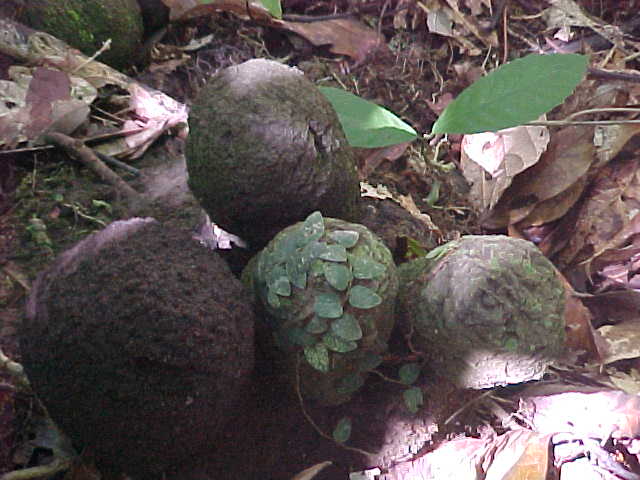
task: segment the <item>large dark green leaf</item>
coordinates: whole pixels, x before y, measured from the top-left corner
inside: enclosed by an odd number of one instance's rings
[[[320,90],[331,103],[337,114],[348,141],[353,147],[372,148],[387,146],[414,140],[417,136],[415,130],[392,113],[381,106],[363,99],[344,90],[332,87],[319,87]]]
[[[588,57],[576,54],[556,54],[546,55],[532,54],[523,58],[515,60],[500,67],[488,75],[479,79],[465,90],[452,102],[446,108],[432,127],[432,133],[460,133],[467,134],[499,130],[523,124],[536,119],[564,101],[583,78],[588,64]]]

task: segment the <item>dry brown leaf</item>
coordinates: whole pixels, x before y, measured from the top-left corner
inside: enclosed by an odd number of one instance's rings
[[[635,320],[627,321],[614,325],[604,325],[597,330],[607,344],[607,353],[602,363],[609,364],[619,360],[636,358],[640,358],[640,313]]]
[[[522,407],[520,413],[537,432],[543,434],[562,432],[571,432],[575,435],[586,438],[609,439],[633,438],[640,435],[640,397],[629,395],[620,391],[613,390],[590,393],[569,392],[552,395],[536,396],[523,399],[521,403]]]
[[[590,189],[590,195],[581,207],[575,232],[571,237],[568,244],[558,255],[558,262],[562,265],[576,265],[581,262],[589,263],[607,250],[619,248],[625,245],[634,234],[640,232],[640,217],[633,214],[638,210],[636,206],[640,200],[640,173],[638,169],[640,165],[640,160],[632,158],[614,164],[610,164],[600,170]]]
[[[495,477],[498,480],[545,480],[552,477],[553,461],[551,454],[551,434],[541,435],[531,432],[527,432],[528,434],[525,440],[525,448],[521,453],[516,463],[505,473],[499,477]],[[490,480],[494,477],[491,476],[491,470],[489,470],[486,479]]]
[[[399,158],[404,153],[411,142],[403,142],[403,143],[377,148],[354,148],[357,158],[358,168],[358,172],[361,179],[365,179],[385,160],[393,161]]]
[[[341,18],[309,23],[293,22],[282,22],[280,27],[300,35],[315,46],[330,46],[330,51],[337,55],[345,55],[355,60],[356,64],[361,64],[373,51],[386,46],[384,37],[357,20],[349,18]]]
[[[558,273],[558,275],[565,287],[565,303],[564,316],[566,334],[565,345],[575,352],[585,352],[588,358],[595,361],[600,361],[604,354],[599,348],[595,340],[595,336],[591,321],[592,317],[589,310],[575,294],[573,289],[562,275]]]
[[[527,215],[533,210],[532,205],[554,197],[575,185],[577,181],[587,174],[594,160],[594,147],[592,141],[592,128],[570,126],[556,133],[552,138],[548,148],[537,163],[514,178],[512,184],[505,192],[491,215],[482,224],[489,228],[501,228],[505,226],[502,222],[511,220],[511,210],[528,207]],[[525,216],[515,215],[515,218],[521,219]]]
[[[519,220],[517,214],[518,210],[512,210],[510,213],[510,223],[518,222],[517,227],[521,229],[533,226],[539,226],[551,222],[560,218],[566,214],[576,203],[582,194],[587,184],[587,176],[581,178],[572,186],[555,197],[548,199],[536,204],[533,209],[528,213],[524,219]]]
[[[547,147],[549,140],[549,133],[547,127],[531,126],[521,126],[494,132],[488,132],[463,136],[461,147],[461,159],[462,171],[466,179],[472,186],[469,195],[470,200],[482,211],[489,210],[495,206],[504,192],[511,184],[515,176],[535,164]],[[485,176],[490,175],[489,179]]]
[[[197,0],[162,0],[165,5],[170,8],[170,21],[183,21],[192,18],[209,15],[218,12],[223,11],[232,13],[243,19],[250,19],[270,24],[272,20],[277,22],[259,1],[233,0],[215,0],[209,3],[203,5],[201,1]]]
[[[596,155],[598,159],[598,166],[603,166],[613,159],[621,151],[631,138],[640,133],[640,124],[621,124],[598,127],[594,135],[597,147],[596,151]]]

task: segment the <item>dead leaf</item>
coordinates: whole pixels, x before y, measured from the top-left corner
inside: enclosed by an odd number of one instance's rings
[[[539,203],[557,196],[574,186],[578,180],[587,174],[594,160],[594,147],[592,141],[592,128],[571,126],[560,130],[552,137],[547,150],[536,164],[515,177],[510,187],[503,193],[502,197],[491,214],[483,223],[487,228],[504,228],[504,222],[514,219],[521,220],[532,211],[534,206]],[[528,208],[525,215],[514,214],[510,211],[523,208]]]
[[[399,158],[404,153],[411,142],[405,142],[403,143],[397,144],[385,147],[375,148],[354,148],[357,158],[358,168],[358,172],[361,179],[365,179],[385,160],[393,161]]]
[[[555,197],[543,201],[536,204],[532,210],[527,213],[524,219],[520,220],[518,214],[518,210],[511,210],[509,224],[517,222],[517,227],[521,229],[533,226],[539,226],[551,222],[560,218],[566,214],[577,202],[586,187],[588,177],[584,176],[578,180],[575,184]]]
[[[598,159],[598,166],[604,166],[617,156],[631,138],[640,133],[640,124],[621,124],[617,125],[612,125],[597,127],[594,134],[594,140],[596,144],[596,155]]]
[[[565,287],[565,307],[563,317],[564,317],[566,337],[565,344],[567,347],[575,352],[585,352],[588,358],[595,361],[601,361],[604,354],[598,347],[594,337],[594,332],[591,321],[592,317],[589,310],[575,294],[573,289],[562,275],[559,272],[558,275]]]
[[[169,16],[171,21],[183,21],[197,17],[210,15],[221,11],[230,12],[243,19],[250,19],[263,22],[270,23],[275,20],[262,4],[258,1],[247,2],[246,0],[214,0],[204,5],[200,0],[161,0],[170,10]]]
[[[577,267],[579,263],[589,264],[608,250],[620,248],[629,242],[630,238],[640,231],[640,216],[635,214],[640,197],[640,159],[630,158],[613,164],[609,164],[599,171],[590,188],[590,195],[581,207],[574,231],[567,245],[558,255],[557,260],[560,265]]]
[[[521,126],[513,128],[505,129],[498,132],[489,132],[463,136],[461,158],[462,170],[465,177],[472,186],[470,194],[471,201],[482,211],[490,210],[497,204],[503,193],[511,184],[514,177],[536,163],[546,149],[549,142],[549,133],[547,127],[529,126]],[[481,170],[477,169],[470,161],[479,166]],[[486,174],[491,175],[488,179]]]
[[[330,52],[339,55],[345,55],[352,58],[357,64],[361,64],[373,52],[382,47],[386,48],[386,43],[384,37],[357,20],[350,18],[341,18],[308,23],[294,22],[282,22],[280,26],[301,36],[315,46],[330,46]]]
[[[598,331],[605,341],[607,345],[607,354],[603,360],[605,364],[613,363],[619,360],[636,358],[640,358],[640,313],[635,320],[622,322],[615,325],[605,325],[599,328]]]
[[[562,432],[571,432],[577,436],[588,438],[605,439],[611,437],[616,439],[637,437],[640,433],[640,397],[629,395],[617,390],[590,393],[570,392],[524,398],[521,403],[522,407],[519,413],[539,433],[544,434]]]

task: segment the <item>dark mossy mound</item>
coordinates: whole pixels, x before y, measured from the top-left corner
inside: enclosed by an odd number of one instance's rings
[[[151,219],[135,219],[112,224],[104,230],[90,236],[58,258],[52,267],[39,276],[28,302],[28,317],[21,332],[21,343],[25,367],[35,389],[48,407],[52,416],[80,447],[88,447],[95,454],[100,467],[110,471],[124,471],[139,478],[148,478],[191,457],[212,444],[240,396],[253,367],[253,315],[241,286],[218,256],[191,239],[190,234],[166,228]]]
[[[299,70],[271,61],[257,59],[224,69],[212,78],[195,100],[190,117],[190,132],[186,152],[190,187],[212,220],[228,231],[240,236],[256,249],[262,248],[278,231],[304,218],[314,210],[319,210],[324,215],[356,222],[359,187],[353,156],[333,108],[320,92]]]
[[[143,33],[143,24],[140,9],[136,0],[28,0],[24,5],[20,19],[34,29],[41,30],[53,35],[90,56],[100,49],[107,39],[112,39],[111,48],[100,55],[98,60],[117,69],[122,69],[129,66],[136,61],[140,51]]]

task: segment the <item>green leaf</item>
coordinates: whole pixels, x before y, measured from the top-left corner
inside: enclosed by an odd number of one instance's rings
[[[342,317],[337,319],[332,322],[331,327],[332,332],[334,333],[342,339],[346,341],[355,341],[362,338],[362,330],[357,320],[351,315],[345,312]]]
[[[420,406],[422,406],[424,402],[422,390],[416,386],[411,388],[407,389],[403,392],[403,397],[405,404],[410,412],[414,413],[418,412]]]
[[[357,231],[343,230],[338,230],[330,233],[329,238],[339,244],[348,249],[356,245],[358,241],[359,237],[359,233]]]
[[[318,258],[329,261],[338,262],[346,262],[347,258],[346,248],[341,245],[326,245],[326,249],[318,254]]]
[[[345,443],[349,439],[351,434],[352,424],[350,417],[344,417],[340,419],[335,428],[332,435],[334,440],[339,443]]]
[[[312,346],[308,346],[304,348],[304,352],[305,358],[310,365],[317,370],[326,373],[329,371],[329,354],[327,349],[325,345],[321,343],[316,343],[318,344]]]
[[[519,125],[536,119],[564,101],[583,78],[588,64],[588,57],[576,54],[554,54],[546,55],[532,54],[503,65],[488,75],[479,79],[465,90],[452,102],[446,108],[432,127],[432,133],[460,133],[469,134],[490,131],[495,131]]]
[[[382,302],[382,298],[370,288],[359,285],[357,285],[350,288],[348,302],[354,307],[362,309],[369,309],[378,306]]]
[[[429,251],[425,256],[426,258],[431,260],[436,261],[440,259],[446,255],[446,254],[457,246],[457,242],[449,242],[443,245],[441,245]]]
[[[407,248],[406,257],[407,259],[414,258],[418,258],[427,255],[427,251],[418,241],[411,237],[405,237],[407,240]]]
[[[355,392],[361,388],[364,384],[364,380],[362,376],[358,373],[353,373],[345,376],[339,380],[336,384],[336,391],[340,394],[349,395]]]
[[[322,343],[330,350],[334,351],[338,353],[346,353],[357,349],[357,343],[354,341],[347,341],[341,338],[332,332],[328,332],[322,336]]]
[[[353,255],[351,258],[351,265],[353,269],[353,274],[355,278],[362,279],[373,279],[381,276],[386,272],[386,267],[382,264],[374,260],[367,256],[357,256]]]
[[[337,114],[348,141],[351,146],[367,148],[373,148],[393,145],[414,140],[417,136],[415,130],[392,113],[379,105],[365,100],[344,90],[332,87],[319,87],[320,90],[331,103]]]
[[[343,308],[340,297],[335,293],[330,292],[326,293],[319,293],[315,295],[314,311],[319,317],[326,318],[338,318],[342,316],[343,312]]]
[[[281,276],[272,283],[269,287],[275,294],[286,297],[290,296],[292,292],[291,288],[291,284],[286,276]]]
[[[296,253],[288,258],[286,262],[286,275],[290,281],[293,285],[300,289],[305,289],[307,280],[306,267],[303,261],[302,256]]]
[[[315,315],[314,315],[311,320],[307,323],[306,328],[305,326],[306,331],[312,334],[319,334],[325,332],[328,328],[328,324],[326,320]]]
[[[401,366],[399,370],[399,378],[402,383],[409,385],[414,383],[417,379],[420,373],[421,369],[420,365],[416,363],[409,363]]]
[[[274,17],[278,19],[282,19],[282,10],[280,0],[260,0],[260,2],[270,14]]]
[[[380,355],[370,351],[365,353],[362,359],[360,359],[358,367],[360,371],[369,371],[374,369],[378,367],[382,363],[383,359]]]
[[[353,277],[350,270],[345,265],[327,262],[323,262],[324,277],[330,285],[337,290],[342,291],[346,289]]]
[[[303,246],[310,242],[320,239],[324,233],[324,221],[320,211],[315,211],[308,216],[304,221],[301,230],[302,245],[298,246]]]

